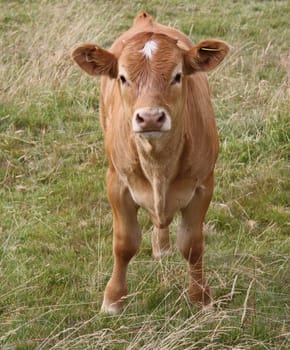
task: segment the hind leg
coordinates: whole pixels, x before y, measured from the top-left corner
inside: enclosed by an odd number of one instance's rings
[[[170,246],[169,227],[164,228],[160,229],[155,226],[154,227],[151,238],[152,248],[152,254],[153,258],[158,260],[159,259],[163,256],[169,255],[170,251]]]

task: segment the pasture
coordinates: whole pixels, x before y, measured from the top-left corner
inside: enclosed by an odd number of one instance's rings
[[[79,350],[84,349],[160,349],[164,350],[203,349],[287,349],[289,345],[289,321],[290,275],[289,271],[290,195],[289,172],[290,136],[290,37],[289,20],[290,6],[288,1],[218,1],[211,0],[159,1],[153,0],[129,1],[68,0],[12,1],[0,0],[0,300],[0,348],[4,350],[57,349]],[[152,260],[150,242],[151,224],[145,212],[140,213],[143,236],[141,250],[130,264],[128,273],[129,295],[124,312],[117,317],[100,313],[103,292],[112,270],[112,220],[105,189],[106,162],[102,133],[98,117],[99,82],[81,72],[71,60],[70,53],[81,42],[95,42],[107,49],[117,36],[131,26],[134,17],[144,9],[160,22],[180,29],[195,42],[210,38],[225,40],[231,45],[231,52],[222,64],[208,75],[220,138],[220,152],[216,170],[215,194],[206,219],[206,247],[205,266],[216,308],[202,312],[191,306],[184,291],[187,285],[187,266],[173,245],[173,254],[159,261]],[[172,224],[172,239],[174,243],[178,216]]]

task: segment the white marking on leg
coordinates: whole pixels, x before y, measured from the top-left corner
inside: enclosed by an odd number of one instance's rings
[[[149,59],[151,59],[154,53],[158,48],[158,46],[156,42],[152,40],[150,40],[144,45],[143,49],[138,52],[144,53],[142,54]]]

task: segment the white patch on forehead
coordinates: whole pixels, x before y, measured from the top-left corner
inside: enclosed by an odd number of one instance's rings
[[[144,45],[143,49],[138,52],[144,53],[142,54],[149,59],[151,59],[155,51],[157,50],[158,46],[156,42],[152,40],[150,40]]]

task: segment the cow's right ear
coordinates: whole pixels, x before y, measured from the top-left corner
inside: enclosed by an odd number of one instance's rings
[[[99,75],[106,75],[112,78],[116,78],[118,73],[118,69],[117,58],[111,53],[101,48],[96,45],[90,44],[85,44],[80,46],[73,50],[72,54],[72,58],[84,71],[90,75],[94,76]]]

